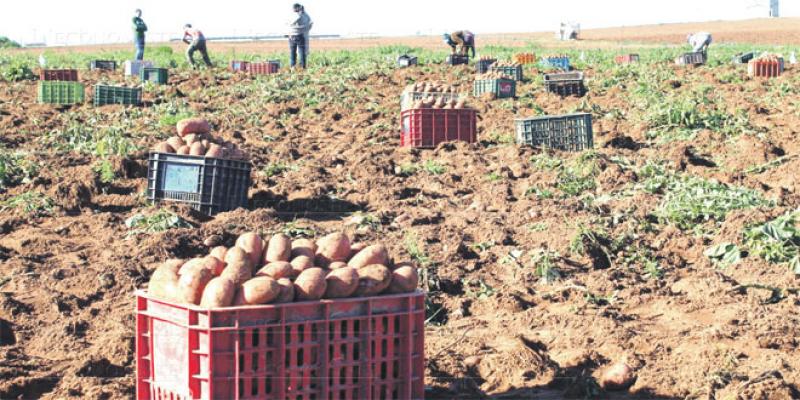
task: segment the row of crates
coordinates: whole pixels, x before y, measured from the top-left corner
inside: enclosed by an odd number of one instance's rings
[[[164,68],[158,68],[152,67],[152,64],[148,62],[138,62],[136,63],[126,63],[125,71],[127,75],[132,75],[133,71],[144,82],[151,82],[161,84],[166,84],[168,80],[168,70]],[[41,69],[39,77],[40,81],[56,81],[73,82],[78,81],[78,71],[74,69]]]
[[[231,61],[229,65],[229,69],[234,72],[243,72],[255,75],[265,75],[278,73],[281,66],[280,61],[273,60],[271,61],[259,62],[237,61]]]
[[[78,82],[66,81],[40,81],[38,87],[38,102],[44,104],[68,105],[77,104],[82,104],[85,100],[85,89],[84,85]],[[96,85],[94,88],[94,96],[93,101],[94,105],[98,106],[114,104],[131,105],[141,105],[142,101],[142,89],[105,85]]]

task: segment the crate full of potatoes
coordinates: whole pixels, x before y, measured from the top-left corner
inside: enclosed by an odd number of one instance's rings
[[[207,120],[199,118],[190,118],[178,122],[176,135],[156,145],[149,155],[147,198],[153,202],[168,201],[188,204],[193,208],[208,215],[248,206],[248,192],[250,185],[251,164],[246,153],[230,142],[221,140],[211,135],[211,127]]]
[[[496,62],[489,67],[489,72],[498,72],[511,78],[517,81],[523,81],[523,69],[521,64],[514,62]]]
[[[168,260],[153,272],[147,291],[137,291],[136,358],[138,398],[242,398],[242,392],[250,399],[322,398],[424,398],[424,343],[425,295],[417,290],[418,276],[415,268],[407,264],[393,262],[386,248],[378,243],[368,245],[352,243],[346,234],[334,233],[315,240],[290,238],[279,233],[264,241],[257,233],[245,233],[239,237],[233,247],[214,247],[207,256],[186,260]]]
[[[424,99],[432,97],[437,100],[441,98],[447,101],[460,99],[466,97],[458,86],[440,82],[418,82],[405,87],[401,95],[401,110],[405,110],[412,107],[414,103]]]

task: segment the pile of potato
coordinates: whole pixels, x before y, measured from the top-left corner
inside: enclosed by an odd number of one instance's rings
[[[477,75],[475,80],[486,80],[507,79],[514,79],[499,71],[493,70],[486,73]]]
[[[182,155],[204,156],[206,157],[236,160],[248,160],[247,154],[230,142],[219,141],[210,135],[211,129],[210,124],[205,119],[197,118],[190,118],[179,121],[176,127],[177,135],[170,138],[165,141],[158,144],[153,148],[153,152],[166,153],[172,153]]]
[[[419,279],[417,269],[406,263],[394,264],[385,246],[381,244],[367,246],[351,242],[345,233],[332,233],[315,241],[308,239],[297,239],[293,241],[286,235],[276,234],[266,242],[257,234],[250,232],[240,236],[233,247],[216,247],[205,257],[188,260],[169,260],[156,269],[149,282],[149,293],[158,299],[210,308],[287,303],[295,301],[308,301],[354,297],[368,297],[383,294],[412,293],[417,288]]]
[[[418,82],[414,84],[407,85],[404,91],[407,92],[435,93],[445,93],[458,94],[459,90],[457,86],[451,85],[445,83],[437,82]]]
[[[433,96],[429,96],[425,98],[418,100],[414,102],[411,108],[414,109],[430,108],[437,109],[461,109],[470,108],[466,103],[466,99],[454,99],[446,100],[442,97],[437,98]]]
[[[784,58],[780,55],[766,52],[755,58],[754,59],[754,60],[759,61],[774,62],[778,62]]]
[[[492,65],[492,68],[507,67],[512,67],[516,68],[521,66],[521,64],[515,62],[507,61],[499,61],[501,62],[497,62]]]

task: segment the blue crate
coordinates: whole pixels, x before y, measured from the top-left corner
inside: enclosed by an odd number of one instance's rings
[[[570,61],[568,57],[564,56],[557,57],[544,57],[542,60],[542,65],[545,67],[549,67],[563,70],[568,71],[570,70]]]

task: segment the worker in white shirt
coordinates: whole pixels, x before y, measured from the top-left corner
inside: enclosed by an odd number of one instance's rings
[[[687,35],[687,41],[692,47],[694,52],[699,52],[706,53],[710,44],[712,43],[712,37],[710,33],[706,32],[700,32],[696,33]]]

